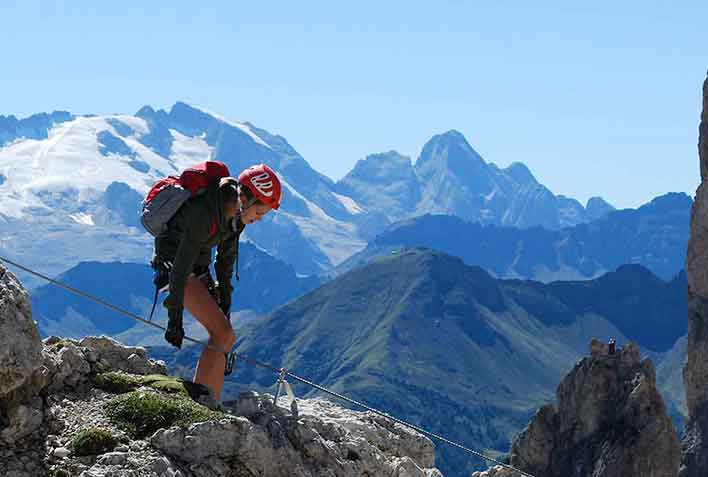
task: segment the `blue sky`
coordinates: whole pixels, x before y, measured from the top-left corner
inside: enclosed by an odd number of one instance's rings
[[[583,2],[585,6],[559,6],[573,2],[444,1],[434,2],[165,2],[11,1],[0,2],[0,114],[25,115],[62,108],[77,113],[134,113],[144,104],[167,109],[178,99],[210,109],[232,119],[248,121],[285,137],[318,170],[337,180],[368,154],[393,149],[416,159],[424,143],[434,134],[457,128],[486,160],[504,166],[518,160],[527,164],[539,180],[555,192],[584,200],[599,194],[618,207],[635,207],[666,191],[694,192],[699,180],[696,144],[702,85],[708,66],[708,2]]]

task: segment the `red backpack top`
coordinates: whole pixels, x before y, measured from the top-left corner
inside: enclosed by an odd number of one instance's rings
[[[211,184],[217,183],[222,178],[230,175],[228,168],[224,163],[217,161],[205,161],[185,170],[178,176],[169,176],[154,183],[142,204],[141,221],[146,230],[155,237],[166,230],[168,221],[188,199],[204,193]],[[209,233],[210,237],[218,227],[218,223],[214,222]]]

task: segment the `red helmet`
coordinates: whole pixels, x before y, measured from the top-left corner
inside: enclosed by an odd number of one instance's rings
[[[256,199],[274,209],[278,209],[281,201],[281,184],[276,174],[271,168],[264,164],[258,164],[250,167],[241,172],[238,178],[239,183],[248,188],[253,194]]]

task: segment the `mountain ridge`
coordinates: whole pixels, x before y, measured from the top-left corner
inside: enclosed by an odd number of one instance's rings
[[[526,278],[548,282],[560,279],[591,279],[627,263],[641,263],[664,279],[670,279],[683,268],[685,251],[688,240],[688,223],[692,200],[687,194],[670,193],[656,198],[637,209],[625,209],[609,212],[600,219],[555,231],[538,227],[523,229],[470,222],[454,216],[426,215],[395,223],[371,240],[365,249],[351,257],[334,270],[335,274],[351,269],[377,256],[386,255],[402,249],[420,246],[436,249],[463,258],[469,265],[480,265],[499,278]]]

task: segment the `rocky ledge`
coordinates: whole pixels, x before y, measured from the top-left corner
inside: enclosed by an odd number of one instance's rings
[[[632,343],[612,353],[606,344],[594,340],[591,344],[591,356],[581,359],[557,388],[557,404],[547,405],[541,408],[528,426],[513,443],[509,464],[537,477],[635,477],[654,476],[671,477],[677,475],[680,461],[680,446],[676,432],[670,419],[667,415],[664,403],[656,388],[655,372],[650,359],[641,360],[639,348]],[[519,473],[497,466],[486,471],[473,473],[473,477],[518,477]]]
[[[165,375],[165,363],[150,360],[142,347],[126,347],[106,337],[90,337],[79,341],[52,337],[41,341],[32,319],[26,291],[12,274],[0,267],[0,475],[9,477],[64,476],[194,476],[347,477],[352,476],[443,477],[434,466],[434,446],[428,438],[373,414],[348,410],[322,399],[298,400],[294,407],[283,398],[274,406],[272,395],[245,391],[237,400],[217,406],[201,386]]]

